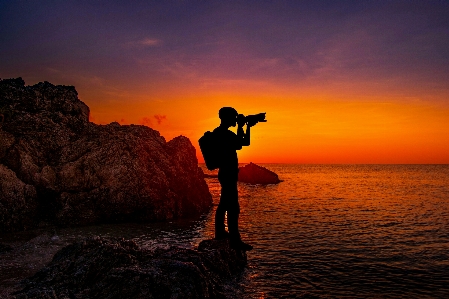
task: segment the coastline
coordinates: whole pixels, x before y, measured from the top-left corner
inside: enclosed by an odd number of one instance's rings
[[[196,249],[188,249],[176,247],[165,249],[148,250],[140,247],[132,240],[91,237],[71,244],[58,251],[54,256],[52,261],[34,275],[22,282],[23,289],[16,293],[12,294],[11,298],[47,298],[51,296],[60,297],[71,296],[87,298],[141,298],[142,296],[154,298],[228,298],[229,289],[225,285],[234,275],[240,273],[246,265],[246,252],[231,249],[227,240],[202,240]]]
[[[196,150],[186,136],[178,136],[167,142],[158,131],[144,125],[121,125],[115,122],[105,125],[98,125],[89,121],[90,108],[78,98],[77,90],[72,86],[64,86],[43,82],[27,87],[21,78],[0,80],[0,95],[4,108],[8,111],[0,127],[0,210],[0,231],[17,231],[52,225],[60,226],[85,225],[101,223],[144,222],[158,221],[199,216],[210,209],[212,202],[211,196],[196,157]]]
[[[0,283],[1,287],[0,298],[16,298],[11,294],[22,289],[25,285],[19,283],[24,279],[28,279],[47,266],[52,260],[55,254],[63,248],[72,244],[81,242],[86,239],[98,238],[118,240],[124,238],[133,242],[141,249],[148,252],[165,251],[175,248],[180,250],[197,251],[199,243],[211,236],[195,229],[204,226],[204,220],[195,220],[194,219],[160,223],[142,224],[129,223],[117,224],[107,224],[83,227],[65,228],[45,228],[11,234],[6,239],[3,233],[0,243],[11,245],[12,251],[0,253]],[[228,298],[234,298],[234,294],[238,291],[238,284],[234,281],[239,279],[240,273],[231,277],[221,276],[220,282],[229,294]],[[172,234],[178,231],[190,231],[188,235],[178,235],[175,239]]]

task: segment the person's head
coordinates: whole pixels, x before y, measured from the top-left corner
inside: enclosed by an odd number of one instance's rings
[[[228,127],[232,126],[236,126],[238,113],[235,108],[229,107],[222,107],[219,111],[219,117],[221,121],[221,124]]]

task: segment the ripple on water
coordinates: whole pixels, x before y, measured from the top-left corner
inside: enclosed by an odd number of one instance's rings
[[[295,297],[316,298],[449,298],[449,183],[449,165],[290,165],[268,164],[263,166],[278,173],[283,182],[277,185],[257,186],[239,184],[240,204],[241,208],[240,223],[242,237],[255,247],[248,255],[249,266],[235,282],[238,298],[290,298]],[[57,230],[59,248],[64,244],[84,236],[97,235],[131,238],[138,244],[149,249],[173,245],[189,248],[197,246],[202,239],[214,237],[214,210],[219,201],[220,187],[216,178],[206,178],[214,201],[213,209],[199,220],[185,220],[166,223],[105,225]],[[11,243],[22,249],[8,255],[8,262],[12,265],[21,265],[21,258],[27,256],[31,264],[38,267],[51,258],[51,253],[41,259],[35,253],[33,260],[30,253],[45,249],[52,242],[50,234],[48,241],[34,242],[33,248],[17,241]]]

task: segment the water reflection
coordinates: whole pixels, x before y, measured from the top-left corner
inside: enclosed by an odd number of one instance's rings
[[[403,297],[420,298],[449,298],[449,166],[416,165],[263,165],[279,174],[283,182],[277,185],[261,186],[239,185],[241,211],[240,226],[243,237],[255,247],[248,255],[249,263],[248,268],[236,282],[238,298],[326,297],[365,298],[399,298]],[[22,241],[19,234],[12,236],[10,242],[24,249],[8,256],[8,266],[3,259],[1,278],[3,286],[7,278],[14,276],[11,269],[19,269],[25,265],[20,259],[28,259],[27,263],[38,269],[46,259],[50,260],[53,253],[64,244],[85,236],[98,235],[130,238],[145,248],[165,247],[174,245],[193,249],[203,238],[212,238],[214,231],[213,222],[214,208],[199,220],[184,220],[165,223],[105,225],[49,231],[47,239],[30,236],[31,232],[24,232]],[[216,179],[207,178],[215,205],[219,200],[220,185]],[[46,254],[39,253],[39,248],[46,248]],[[51,241],[55,234],[59,238],[55,241]],[[5,235],[0,242],[8,241]]]
[[[285,183],[260,189],[253,193],[255,187],[241,186],[242,194],[247,194],[242,199],[243,213],[242,217],[247,223],[249,241],[257,246],[248,258],[259,273],[247,287],[246,298],[257,298],[250,293],[260,290],[273,297],[296,295],[324,297],[331,294],[335,297],[375,297],[392,298],[412,296],[444,298],[448,293],[449,271],[448,254],[449,250],[448,219],[449,203],[441,200],[449,197],[449,170],[447,166],[382,166],[360,165],[322,166],[264,165],[279,174]]]

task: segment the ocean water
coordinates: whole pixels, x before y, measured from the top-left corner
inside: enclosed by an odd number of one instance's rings
[[[241,296],[245,298],[449,298],[449,165],[290,165],[268,164],[263,166],[277,173],[283,182],[277,185],[261,186],[239,185],[241,210],[240,225],[243,238],[254,246],[254,250],[248,253],[249,268],[242,282]],[[215,202],[219,197],[219,185],[216,179],[207,179]],[[205,233],[209,235],[213,232],[213,216],[205,222]]]
[[[243,239],[255,247],[248,254],[248,267],[242,274],[230,282],[229,293],[230,298],[432,298],[449,298],[449,165],[320,165],[260,164],[265,167],[276,172],[283,181],[279,184],[264,186],[239,183],[240,207],[240,228]],[[59,229],[48,232],[29,232],[1,236],[0,241],[11,244],[18,249],[6,256],[0,264],[0,285],[13,287],[19,279],[31,274],[48,262],[56,250],[74,240],[93,235],[130,238],[145,248],[166,247],[174,245],[190,248],[196,247],[202,239],[213,238],[214,214],[220,195],[220,187],[217,178],[206,178],[215,204],[211,211],[198,220],[185,220],[151,224],[121,224]]]

